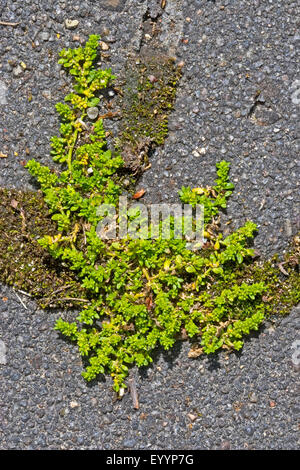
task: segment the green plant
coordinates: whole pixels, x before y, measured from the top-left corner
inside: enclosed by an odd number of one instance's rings
[[[191,251],[184,239],[141,239],[101,240],[97,234],[97,225],[102,218],[96,213],[99,204],[111,204],[116,207],[122,190],[120,175],[123,163],[121,156],[109,151],[101,118],[90,128],[86,121],[86,108],[99,104],[97,94],[115,79],[109,70],[96,70],[93,64],[96,57],[99,37],[92,35],[84,48],[62,50],[59,61],[75,78],[74,91],[65,97],[66,103],[59,103],[56,108],[62,120],[60,135],[52,139],[53,161],[61,163],[61,171],[53,170],[32,160],[27,163],[28,170],[38,181],[57,229],[55,234],[46,234],[38,241],[53,257],[76,274],[89,299],[73,323],[60,318],[54,328],[77,344],[80,354],[86,358],[88,364],[82,376],[90,382],[100,374],[109,373],[113,378],[116,392],[127,386],[125,380],[131,365],[144,366],[151,363],[154,349],[160,347],[169,350],[180,337],[188,337],[197,342],[197,348],[192,349],[191,356],[212,353],[220,349],[239,350],[243,344],[243,338],[253,330],[257,330],[270,310],[264,298],[269,283],[245,276],[242,268],[252,263],[254,252],[249,243],[256,231],[256,225],[250,221],[236,231],[224,238],[219,228],[218,219],[220,209],[226,208],[227,200],[234,188],[229,181],[229,164],[224,161],[217,164],[217,178],[213,187],[180,189],[180,197],[183,204],[203,204],[206,242],[201,250]]]

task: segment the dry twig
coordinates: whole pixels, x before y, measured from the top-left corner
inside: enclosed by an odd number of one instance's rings
[[[135,382],[134,378],[130,378],[128,382],[129,382],[129,384],[130,392],[133,403],[134,410],[135,409],[139,409],[139,404],[137,391]]]
[[[20,24],[20,22],[15,22],[15,23],[3,21],[0,21],[0,25],[7,26],[12,26],[14,27]]]
[[[60,302],[61,301],[73,301],[84,302],[88,303],[90,301],[87,299],[77,298],[69,297],[65,297],[63,298],[53,299]]]
[[[25,309],[28,310],[26,306],[18,294],[14,291],[15,294],[17,298]]]
[[[283,263],[279,263],[278,266],[279,269],[284,275],[289,276],[289,274],[283,267],[284,264],[286,264],[284,261]]]

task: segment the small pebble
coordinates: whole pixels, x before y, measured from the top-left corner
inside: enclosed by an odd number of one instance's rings
[[[16,77],[18,77],[22,75],[23,73],[23,68],[19,65],[17,65],[13,70],[13,75]]]
[[[45,98],[50,100],[51,98],[51,91],[49,90],[43,90],[41,94],[42,94],[43,98],[44,96]]]
[[[70,404],[70,408],[74,409],[75,408],[79,407],[79,403],[75,401],[71,401]]]
[[[65,27],[70,30],[76,29],[77,25],[78,27],[79,21],[77,20],[66,19],[65,22]]]
[[[193,422],[197,419],[197,416],[196,416],[192,414],[188,414],[189,419]]]
[[[245,432],[250,436],[252,436],[254,433],[254,428],[250,426],[248,426],[247,428],[246,426]]]
[[[126,439],[125,441],[124,439],[123,446],[129,448],[134,448],[136,444],[135,440],[133,439]]]
[[[40,36],[43,41],[48,41],[49,39],[49,32],[45,31],[43,32],[42,32]]]
[[[221,442],[220,449],[223,450],[230,450],[231,447],[230,442],[231,441],[225,440]]]
[[[91,107],[87,109],[87,114],[90,120],[91,119],[93,120],[96,119],[99,113],[99,111],[97,107]]]
[[[205,155],[207,150],[207,148],[206,147],[202,147],[200,148],[196,148],[196,149],[192,151],[193,156],[198,157],[201,155]]]
[[[256,394],[255,393],[251,393],[249,397],[249,401],[252,403],[257,403],[258,399]]]
[[[109,45],[106,43],[102,41],[100,41],[99,44],[102,50],[105,51],[109,50]]]

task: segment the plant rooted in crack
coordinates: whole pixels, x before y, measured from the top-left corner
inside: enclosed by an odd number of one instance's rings
[[[151,363],[154,349],[160,346],[167,350],[180,338],[190,338],[195,342],[194,355],[213,353],[218,350],[241,350],[243,338],[253,330],[257,330],[266,316],[273,312],[274,304],[269,300],[271,288],[277,288],[281,281],[279,272],[273,285],[253,268],[254,250],[248,246],[256,231],[256,225],[250,221],[231,234],[224,238],[217,223],[220,210],[226,208],[227,200],[234,188],[228,179],[229,165],[225,160],[217,164],[217,178],[213,187],[199,188],[182,188],[179,195],[183,204],[204,205],[205,245],[198,251],[190,250],[185,239],[175,239],[173,229],[170,240],[129,238],[104,241],[98,237],[97,226],[101,218],[97,211],[99,204],[110,204],[117,207],[122,188],[118,174],[123,165],[122,158],[107,148],[102,120],[100,119],[89,129],[85,122],[86,108],[98,104],[97,93],[114,79],[110,70],[96,70],[93,65],[97,54],[98,36],[92,35],[85,47],[61,52],[60,62],[75,77],[74,91],[66,97],[66,103],[59,103],[56,108],[62,119],[61,136],[52,138],[52,153],[55,161],[62,165],[61,171],[54,171],[32,159],[27,165],[29,172],[38,180],[53,220],[57,225],[56,233],[45,233],[39,242],[54,258],[75,273],[89,300],[84,306],[74,322],[68,322],[61,318],[57,322],[55,328],[77,344],[80,354],[86,358],[87,366],[82,376],[90,382],[99,375],[109,373],[114,381],[114,388],[117,392],[126,387],[125,380],[132,365],[145,366]],[[171,225],[177,221],[171,217]],[[295,296],[291,304],[300,298]],[[296,284],[300,277],[295,277]]]

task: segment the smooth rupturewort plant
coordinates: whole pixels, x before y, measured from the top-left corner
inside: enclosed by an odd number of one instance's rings
[[[38,242],[56,259],[76,273],[88,294],[89,302],[84,304],[74,323],[58,319],[55,328],[77,344],[80,354],[86,358],[88,364],[82,376],[89,382],[100,374],[111,373],[115,390],[126,387],[124,382],[131,365],[144,366],[151,363],[153,350],[160,345],[168,351],[181,336],[200,342],[199,351],[208,354],[220,349],[239,350],[243,344],[243,336],[259,327],[267,311],[267,304],[261,298],[266,289],[266,283],[241,281],[238,274],[244,262],[251,259],[254,253],[247,243],[254,235],[257,226],[250,221],[225,238],[216,228],[219,210],[226,207],[226,201],[233,189],[233,184],[228,181],[229,164],[224,161],[217,164],[217,179],[213,187],[191,189],[183,187],[179,194],[183,203],[204,205],[206,245],[196,252],[188,249],[186,240],[172,239],[132,239],[103,241],[98,237],[96,229],[101,217],[97,216],[98,205],[107,203],[117,205],[122,189],[119,176],[123,161],[120,155],[113,154],[107,147],[103,123],[100,118],[90,127],[86,119],[88,107],[99,104],[99,91],[111,84],[114,78],[110,69],[100,71],[94,67],[99,37],[91,35],[84,48],[61,50],[59,61],[75,79],[74,91],[65,97],[65,103],[57,103],[56,108],[61,118],[60,136],[52,138],[52,153],[54,161],[62,165],[62,171],[53,171],[34,160],[28,161],[27,168],[39,183],[53,220],[57,222],[57,235],[51,236],[46,234]]]

